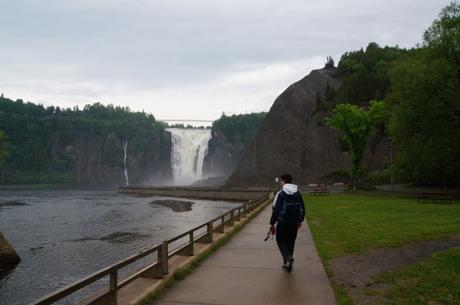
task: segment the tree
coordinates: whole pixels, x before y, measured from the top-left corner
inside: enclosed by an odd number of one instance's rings
[[[246,145],[253,137],[262,123],[266,115],[265,111],[258,113],[254,113],[234,115],[228,116],[223,113],[221,117],[217,120],[213,122],[212,127],[212,133],[214,134],[219,133],[223,135],[227,141],[235,143],[240,141]]]
[[[335,64],[333,58],[331,56],[327,56],[325,66],[326,69],[334,68]]]
[[[370,42],[365,50],[354,51],[345,53],[341,58],[338,64],[338,73],[344,82],[337,92],[337,100],[342,101],[346,101],[352,104],[366,105],[372,100],[383,100],[389,89],[389,83],[388,72],[393,62],[401,57],[406,51],[397,47],[381,47],[376,43]]]
[[[460,81],[460,3],[454,2],[442,9],[438,19],[434,20],[431,26],[424,32],[424,44],[428,62],[436,63],[437,66],[442,67],[442,74],[446,81],[442,84],[444,88],[437,88],[437,95],[446,95],[441,97],[441,102],[460,119],[460,106],[459,99],[460,93],[459,89]]]
[[[456,2],[454,2],[442,9],[438,19],[434,20],[432,24],[424,33],[424,46],[433,52],[435,56],[444,58],[452,64],[454,65],[457,76],[457,79],[460,79],[460,4]]]
[[[423,47],[413,50],[405,57],[397,62],[390,71],[391,93],[387,99],[393,109],[390,127],[390,133],[399,150],[398,159],[398,167],[404,178],[419,184],[444,186],[460,184],[460,115],[460,4],[452,3],[441,11],[439,16],[425,32]]]
[[[2,173],[2,177],[3,175],[3,173],[4,167],[8,158],[10,154],[10,146],[7,135],[6,134],[4,131],[0,130],[0,170]]]
[[[383,101],[381,102],[371,101],[368,112],[363,108],[348,103],[338,104],[333,111],[332,116],[327,119],[327,124],[331,127],[343,132],[345,136],[344,139],[350,145],[351,151],[352,168],[351,173],[353,180],[353,189],[356,190],[359,178],[361,175],[361,164],[367,143],[368,138],[374,126],[374,122],[382,118],[382,112],[384,108]]]

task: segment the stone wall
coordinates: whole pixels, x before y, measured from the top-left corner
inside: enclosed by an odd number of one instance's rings
[[[199,187],[125,187],[119,188],[119,192],[122,193],[137,195],[141,196],[146,195],[166,196],[175,197],[194,198],[201,199],[221,200],[238,201],[242,201],[257,200],[266,195],[275,189],[264,188],[250,189],[229,189],[221,188]]]

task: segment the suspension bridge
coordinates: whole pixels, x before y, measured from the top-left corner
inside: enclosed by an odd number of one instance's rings
[[[178,119],[172,118],[174,119],[166,118],[159,118],[156,120],[166,123],[170,125],[181,124],[186,125],[190,125],[196,127],[206,126],[211,126],[214,121],[215,120],[199,119]]]

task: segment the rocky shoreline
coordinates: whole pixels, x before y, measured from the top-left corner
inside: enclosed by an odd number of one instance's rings
[[[0,232],[0,271],[3,271],[11,269],[15,267],[20,261],[21,260],[19,256],[15,250],[3,234],[3,233]]]

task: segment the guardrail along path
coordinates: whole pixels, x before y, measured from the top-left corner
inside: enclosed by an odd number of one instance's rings
[[[333,292],[314,244],[310,231],[305,223],[300,230],[296,244],[294,269],[290,274],[281,269],[282,260],[274,239],[265,242],[263,241],[269,226],[268,224],[271,211],[271,207],[269,206],[248,224],[235,236],[213,255],[205,260],[193,273],[183,280],[176,283],[156,301],[151,305],[176,305],[180,304],[231,305],[295,305],[299,304],[326,305],[337,305]]]

